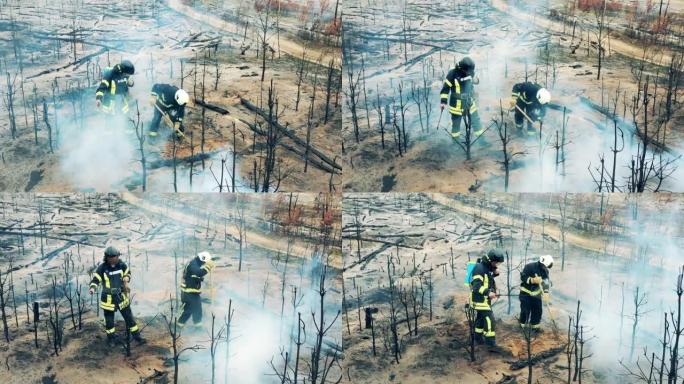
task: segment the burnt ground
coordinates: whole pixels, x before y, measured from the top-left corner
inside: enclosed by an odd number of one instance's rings
[[[137,66],[136,83],[131,92],[139,104],[143,128],[151,121],[152,109],[148,103],[149,91],[153,83],[169,83],[186,88],[194,100],[202,100],[228,111],[225,115],[193,103],[186,108],[188,135],[176,148],[177,170],[174,188],[173,149],[170,139],[145,143],[148,171],[147,190],[211,192],[231,188],[233,152],[236,156],[236,190],[253,191],[255,162],[258,175],[263,175],[266,137],[249,128],[256,124],[259,131],[267,131],[267,125],[241,102],[241,97],[262,109],[267,105],[268,84],[273,81],[280,108],[279,123],[303,141],[297,143],[281,134],[278,143],[273,181],[269,189],[284,191],[326,191],[339,186],[341,169],[334,167],[341,121],[338,97],[331,97],[329,119],[324,123],[326,89],[329,63],[333,63],[333,96],[339,75],[339,60],[334,35],[301,34],[303,24],[293,11],[281,11],[278,30],[272,28],[267,38],[274,53],[268,58],[265,80],[261,83],[261,50],[254,27],[260,23],[252,7],[236,2],[209,5],[198,1],[191,7],[180,1],[140,1],[120,4],[90,0],[79,8],[68,2],[57,2],[46,8],[39,2],[9,2],[0,12],[0,54],[3,58],[2,73],[8,72],[16,92],[13,104],[16,115],[17,137],[12,139],[7,112],[0,120],[2,147],[0,171],[0,189],[8,191],[142,191],[141,158],[133,125],[128,119],[114,120],[95,111],[93,96],[103,68],[127,57]],[[316,91],[310,145],[331,162],[326,164],[314,154],[305,174],[303,154],[306,150],[307,113],[315,84]],[[307,70],[302,82],[300,107],[295,111],[297,71],[303,61]],[[333,16],[329,8],[323,15],[306,21],[324,28]],[[53,149],[49,148],[48,127],[43,118],[43,98],[47,104]],[[77,40],[74,53],[72,41],[75,28]],[[7,92],[7,81],[2,81],[2,93]],[[134,108],[129,117],[137,119]]]
[[[2,341],[0,380],[9,383],[50,382],[59,383],[90,382],[105,383],[165,382],[172,382],[171,341],[163,316],[170,316],[170,304],[176,300],[175,275],[200,250],[209,250],[216,259],[216,267],[204,282],[204,320],[200,327],[188,329],[179,340],[183,347],[200,345],[198,352],[188,351],[181,357],[179,383],[192,380],[209,381],[211,372],[205,363],[210,360],[208,348],[212,314],[216,315],[216,332],[222,326],[231,299],[234,312],[230,358],[226,359],[225,340],[217,349],[217,377],[223,380],[226,371],[231,379],[238,377],[244,382],[262,382],[271,380],[273,371],[269,363],[272,357],[275,367],[283,366],[279,356],[281,346],[287,350],[294,309],[308,313],[320,304],[315,297],[320,274],[327,264],[325,317],[333,326],[325,339],[324,356],[332,356],[340,343],[339,325],[331,322],[339,308],[339,269],[341,265],[339,243],[339,200],[330,196],[317,198],[309,195],[294,195],[292,215],[288,215],[289,200],[284,197],[259,198],[242,195],[238,198],[245,211],[245,239],[242,271],[238,272],[239,256],[236,198],[222,195],[157,195],[153,196],[81,194],[61,195],[35,194],[4,194],[2,198],[0,218],[2,255],[0,265],[4,279],[10,269],[14,292],[6,294],[10,342]],[[130,356],[126,356],[123,345],[107,346],[96,298],[87,295],[90,273],[100,261],[103,249],[108,245],[118,246],[132,273],[132,308],[148,342],[142,347],[133,342]],[[62,349],[56,355],[50,341],[55,338],[48,326],[53,277],[57,282],[56,290],[60,316],[64,325]],[[84,295],[83,329],[73,329],[68,301],[62,293],[78,291]],[[27,320],[26,301],[39,303],[41,320],[38,326],[38,348],[34,347],[33,323]],[[302,346],[302,364],[311,357],[309,343]],[[116,315],[118,334],[123,334],[125,328],[122,318]],[[320,219],[324,203],[329,207],[325,226]],[[291,304],[294,287],[300,298],[296,309]],[[328,240],[321,229],[330,226]],[[308,331],[314,328],[304,316]],[[286,305],[281,316],[282,299]]]
[[[566,382],[567,356],[562,348],[567,342],[567,329],[571,315],[574,319],[578,299],[583,312],[581,322],[587,332],[586,353],[584,382],[611,383],[629,379],[619,360],[633,368],[644,347],[657,348],[658,331],[662,329],[662,312],[677,304],[671,289],[675,286],[681,230],[677,226],[681,219],[681,199],[674,194],[655,197],[543,194],[482,194],[477,196],[433,194],[357,194],[344,201],[344,252],[350,256],[345,260],[344,276],[346,308],[343,327],[346,381],[378,383],[463,382],[474,383],[527,382],[527,369],[513,369],[512,362],[527,358],[524,339],[517,325],[519,273],[523,265],[543,254],[551,254],[556,259],[551,274],[551,301],[541,324],[546,332],[532,341],[532,354],[546,353],[550,355],[533,366],[533,383]],[[463,283],[467,261],[474,260],[487,250],[499,245],[510,255],[510,264],[500,266],[497,286],[500,294],[507,294],[494,303],[497,340],[505,352],[498,356],[477,346],[475,363],[469,361],[467,322],[463,306],[467,302],[468,292]],[[409,334],[400,292],[397,296],[401,357],[398,364],[394,360],[389,326],[390,298],[388,267],[392,272],[396,290],[417,288],[418,335]],[[632,303],[635,286],[647,293],[648,308],[635,334],[636,346],[630,345]],[[379,308],[375,318],[377,356],[372,355],[372,330],[364,328],[364,308]],[[565,262],[559,257],[563,239],[561,225],[565,226]],[[409,319],[416,320],[409,298]],[[432,284],[432,319],[430,315],[430,280]],[[560,217],[559,204],[565,208],[565,221]],[[666,206],[671,214],[661,215]]]
[[[512,114],[504,112],[504,119],[512,135],[508,153],[520,153],[512,158],[509,191],[536,192],[570,191],[577,192],[595,191],[597,187],[588,170],[600,166],[599,156],[605,155],[606,167],[611,168],[614,131],[611,120],[603,113],[619,93],[618,120],[625,136],[625,150],[619,153],[616,164],[618,190],[626,191],[629,164],[638,144],[630,114],[631,96],[638,87],[634,69],[644,64],[644,74],[658,79],[658,104],[662,99],[670,48],[634,42],[615,32],[611,37],[604,60],[602,80],[597,81],[596,36],[591,24],[592,14],[576,13],[580,21],[574,40],[571,27],[549,18],[552,9],[562,9],[564,2],[554,2],[550,8],[533,2],[444,2],[425,1],[411,2],[387,1],[368,6],[362,2],[352,1],[346,4],[345,30],[356,78],[360,76],[358,87],[359,142],[355,138],[350,109],[346,104],[343,133],[348,171],[344,174],[344,185],[347,191],[423,191],[427,192],[504,191],[503,147],[494,125],[473,146],[471,159],[467,160],[463,149],[452,142],[444,130],[451,126],[446,112],[440,121],[438,94],[447,71],[463,56],[468,55],[476,61],[480,84],[476,86],[476,97],[481,119],[485,127],[500,119],[499,99],[507,107],[511,86],[526,79],[540,83],[550,89],[556,108],[548,110],[541,137],[525,138],[515,133]],[[681,152],[681,127],[683,116],[680,108],[658,135],[657,145],[664,149],[663,159],[677,159]],[[409,143],[407,152],[400,156],[396,147],[395,120],[400,128],[405,123]],[[681,191],[681,172],[681,168],[661,186],[661,190]],[[385,123],[385,148],[382,147],[377,107],[379,101]],[[620,15],[612,15],[607,22],[617,30],[622,21]],[[399,87],[401,83],[406,111],[401,122]],[[420,108],[412,95],[428,93],[427,104],[422,98]],[[344,73],[345,90],[349,93],[349,76]],[[563,106],[566,110],[567,124],[563,133]],[[635,51],[634,47],[649,46],[644,55],[643,49]],[[388,177],[395,183],[388,189]],[[402,33],[404,21],[408,32]]]

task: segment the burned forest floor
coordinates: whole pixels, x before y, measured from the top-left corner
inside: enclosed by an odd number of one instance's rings
[[[322,339],[321,357],[330,361],[341,354],[340,322],[333,320],[340,309],[340,201],[333,198],[298,195],[263,198],[246,195],[142,195],[117,194],[6,194],[1,196],[0,213],[1,276],[9,341],[3,336],[0,351],[2,383],[73,383],[87,381],[95,383],[173,383],[173,350],[168,321],[179,314],[179,286],[184,266],[200,251],[210,251],[217,265],[203,281],[203,321],[197,326],[190,321],[177,340],[178,349],[190,348],[179,357],[179,382],[210,382],[212,372],[209,365],[212,350],[216,357],[215,372],[218,383],[226,379],[248,383],[280,382],[274,372],[284,366],[279,352],[297,349],[291,340],[297,331],[297,312],[302,312],[308,339],[301,345],[300,368],[311,361],[316,329],[311,322],[311,314],[320,315],[320,307],[329,330]],[[105,246],[117,246],[131,272],[131,307],[147,343],[143,345],[132,342],[128,353],[124,340],[125,324],[118,313],[115,318],[120,342],[109,346],[104,333],[103,315],[98,306],[99,295],[88,296],[91,273],[101,261]],[[34,323],[33,303],[38,303],[39,321]],[[321,285],[328,291],[322,303],[318,292]],[[329,374],[339,376],[336,365]],[[232,312],[229,331],[225,324]],[[294,367],[294,357],[287,364]]]
[[[678,101],[673,104],[669,115],[664,114],[669,94],[681,99],[683,90],[681,40],[674,36],[669,44],[627,38],[623,32],[624,15],[612,13],[606,16],[605,27],[612,34],[603,40],[601,74],[598,81],[598,54],[596,20],[592,12],[574,11],[578,21],[574,26],[564,18],[570,2],[557,1],[551,3],[490,1],[441,3],[427,0],[416,2],[387,1],[369,7],[359,1],[348,2],[345,20],[345,35],[349,41],[345,62],[345,90],[352,95],[349,84],[355,84],[355,113],[348,94],[342,135],[346,151],[344,185],[348,191],[463,192],[469,191],[552,192],[633,191],[634,184],[630,178],[631,161],[646,148],[645,169],[652,166],[662,178],[652,175],[644,184],[644,190],[681,191],[682,170],[679,159],[684,148],[681,128],[684,123],[684,111]],[[440,116],[439,95],[446,74],[464,55],[473,58],[480,83],[475,86],[475,100],[485,133],[470,145],[470,159],[466,154],[465,133],[457,144],[450,139],[451,121],[447,111]],[[531,137],[517,131],[508,105],[513,85],[528,80],[550,89],[552,99],[542,126],[535,125],[536,136]],[[673,6],[670,12],[672,20],[682,20],[681,9]],[[650,89],[646,107],[639,101],[645,86]],[[509,177],[506,185],[505,158],[508,162]],[[503,147],[502,133],[506,139],[506,156]],[[670,70],[673,56],[675,71]]]
[[[344,369],[346,382],[447,383],[527,383],[527,342],[518,324],[520,273],[525,264],[537,260],[540,255],[549,254],[556,258],[551,273],[551,301],[543,310],[543,333],[531,339],[532,376],[535,383],[567,382],[568,365],[573,376],[577,372],[574,351],[578,301],[580,306],[579,326],[584,332],[582,382],[617,383],[630,378],[623,366],[634,368],[644,348],[658,348],[658,333],[662,328],[662,313],[676,305],[672,290],[676,282],[676,270],[681,261],[677,256],[682,237],[681,229],[667,225],[681,213],[682,200],[673,194],[655,198],[592,195],[530,194],[499,194],[463,195],[390,193],[386,194],[358,194],[345,200],[343,219],[343,251],[348,255],[344,269],[343,343],[345,352]],[[476,260],[492,247],[506,251],[508,261],[500,265],[496,285],[500,297],[493,304],[497,344],[502,348],[502,353],[492,353],[476,345],[474,362],[470,359],[469,328],[464,305],[468,302],[469,290],[464,284],[467,262]],[[646,296],[648,304],[638,309],[640,323],[630,344],[635,287],[637,297]],[[367,328],[366,309],[376,310],[373,328]],[[394,353],[392,306],[397,331],[398,357]],[[663,207],[671,207],[673,214],[661,215]],[[658,241],[645,233],[658,233]]]
[[[1,143],[0,188],[7,191],[107,191],[206,192],[233,191],[333,191],[340,187],[341,163],[336,159],[341,121],[339,91],[340,62],[335,35],[314,34],[302,35],[300,30],[315,20],[300,21],[293,13],[283,11],[267,23],[265,72],[262,54],[263,30],[258,30],[261,14],[241,2],[194,2],[193,7],[179,0],[157,1],[140,0],[123,4],[90,0],[78,8],[69,2],[55,2],[44,8],[41,2],[10,2],[0,10],[0,53],[3,78],[0,86],[8,112],[0,119]],[[171,140],[171,130],[161,122],[162,137],[140,143],[139,131],[147,132],[154,111],[148,96],[153,84],[166,83],[181,87],[190,94],[191,101],[186,108],[185,137],[177,141]],[[130,113],[111,116],[96,110],[95,93],[105,67],[112,66],[124,59],[130,59],[136,67]],[[332,18],[328,9],[315,19]],[[269,92],[273,105],[269,110]],[[145,170],[141,159],[145,155]]]

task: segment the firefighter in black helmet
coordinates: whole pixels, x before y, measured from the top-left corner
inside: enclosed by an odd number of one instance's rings
[[[492,249],[484,256],[479,259],[478,263],[473,270],[470,282],[471,292],[470,305],[476,311],[475,330],[475,338],[478,343],[485,344],[494,352],[500,352],[496,346],[495,333],[495,321],[491,307],[492,301],[497,298],[495,282],[494,279],[498,274],[497,270],[498,264],[504,261],[504,255],[502,251],[497,249]]]
[[[192,259],[183,272],[183,280],[180,288],[181,292],[182,312],[178,320],[178,326],[182,328],[192,315],[193,320],[193,324],[197,325],[202,321],[201,289],[201,284],[208,273],[213,269],[214,265],[210,252],[200,252],[196,257]]]
[[[521,327],[525,327],[529,326],[533,332],[541,332],[540,324],[542,316],[543,301],[549,301],[549,271],[553,265],[553,257],[550,255],[543,255],[539,260],[526,264],[521,273],[520,297],[521,311],[519,319]]]
[[[103,77],[96,91],[96,107],[107,113],[115,113],[117,95],[121,96],[121,112],[125,114],[129,112],[129,90],[134,84],[132,76],[135,72],[135,68],[131,61],[125,60],[111,68],[106,68],[103,72]]]
[[[129,269],[125,263],[119,260],[120,251],[111,246],[105,249],[103,262],[99,265],[94,274],[90,284],[89,293],[94,294],[98,286],[102,285],[102,291],[100,299],[100,306],[103,310],[105,318],[105,331],[109,341],[116,340],[114,317],[116,310],[120,312],[133,339],[141,343],[146,341],[140,336],[140,330],[134,319],[130,306],[130,290],[128,286],[131,277]]]
[[[448,104],[448,109],[451,115],[452,125],[451,135],[453,140],[458,140],[461,134],[461,123],[464,111],[469,111],[471,122],[471,131],[476,137],[481,135],[484,131],[481,124],[477,107],[474,98],[474,86],[478,81],[475,75],[475,64],[473,60],[466,56],[453,68],[448,73],[440,92],[441,108],[443,111]]]

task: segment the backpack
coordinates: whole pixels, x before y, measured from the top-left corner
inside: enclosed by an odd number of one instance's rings
[[[466,275],[464,279],[464,283],[466,287],[469,287],[472,278],[472,274],[474,270],[477,263],[476,261],[470,261],[467,263],[466,270]]]

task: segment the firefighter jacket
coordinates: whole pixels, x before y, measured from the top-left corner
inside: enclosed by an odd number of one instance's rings
[[[520,295],[538,296],[549,291],[549,286],[548,282],[549,276],[548,270],[544,265],[537,261],[529,263],[524,267],[521,273],[521,278]],[[533,284],[530,280],[536,277],[542,277],[542,284]]]
[[[127,94],[129,89],[128,82],[129,74],[123,72],[120,63],[109,69],[109,68],[104,71],[104,75],[96,91],[96,99],[100,100],[107,97],[109,95],[116,95]]]
[[[175,96],[179,88],[168,84],[155,84],[152,89],[151,95],[156,99],[156,106],[161,109],[165,113],[167,113],[174,123],[178,122],[182,123],[185,112],[185,105],[179,105],[176,101]]]
[[[473,270],[470,283],[471,291],[471,306],[476,310],[491,310],[491,301],[488,297],[489,293],[496,291],[494,277],[495,270],[491,268],[490,264],[482,262],[479,262]]]
[[[536,121],[541,119],[545,116],[546,110],[546,106],[540,103],[537,98],[538,91],[543,87],[538,84],[527,82],[514,84],[511,96],[519,107],[525,111],[532,119]]]
[[[129,300],[128,293],[124,291],[124,279],[130,280],[131,274],[125,262],[119,261],[116,265],[112,266],[106,262],[99,265],[94,274],[90,284],[90,288],[97,289],[98,286],[102,285],[102,291],[100,301],[100,307],[105,310],[114,311],[117,304],[121,310],[129,305]]]
[[[456,66],[449,71],[440,92],[440,99],[442,104],[448,104],[450,114],[461,116],[465,108],[469,108],[471,114],[476,112],[477,108],[474,102],[473,97],[474,88],[473,83],[473,77]]]
[[[205,275],[209,272],[210,268],[196,257],[186,266],[186,267],[183,273],[183,279],[180,286],[181,292],[190,293],[201,293],[201,284]]]

